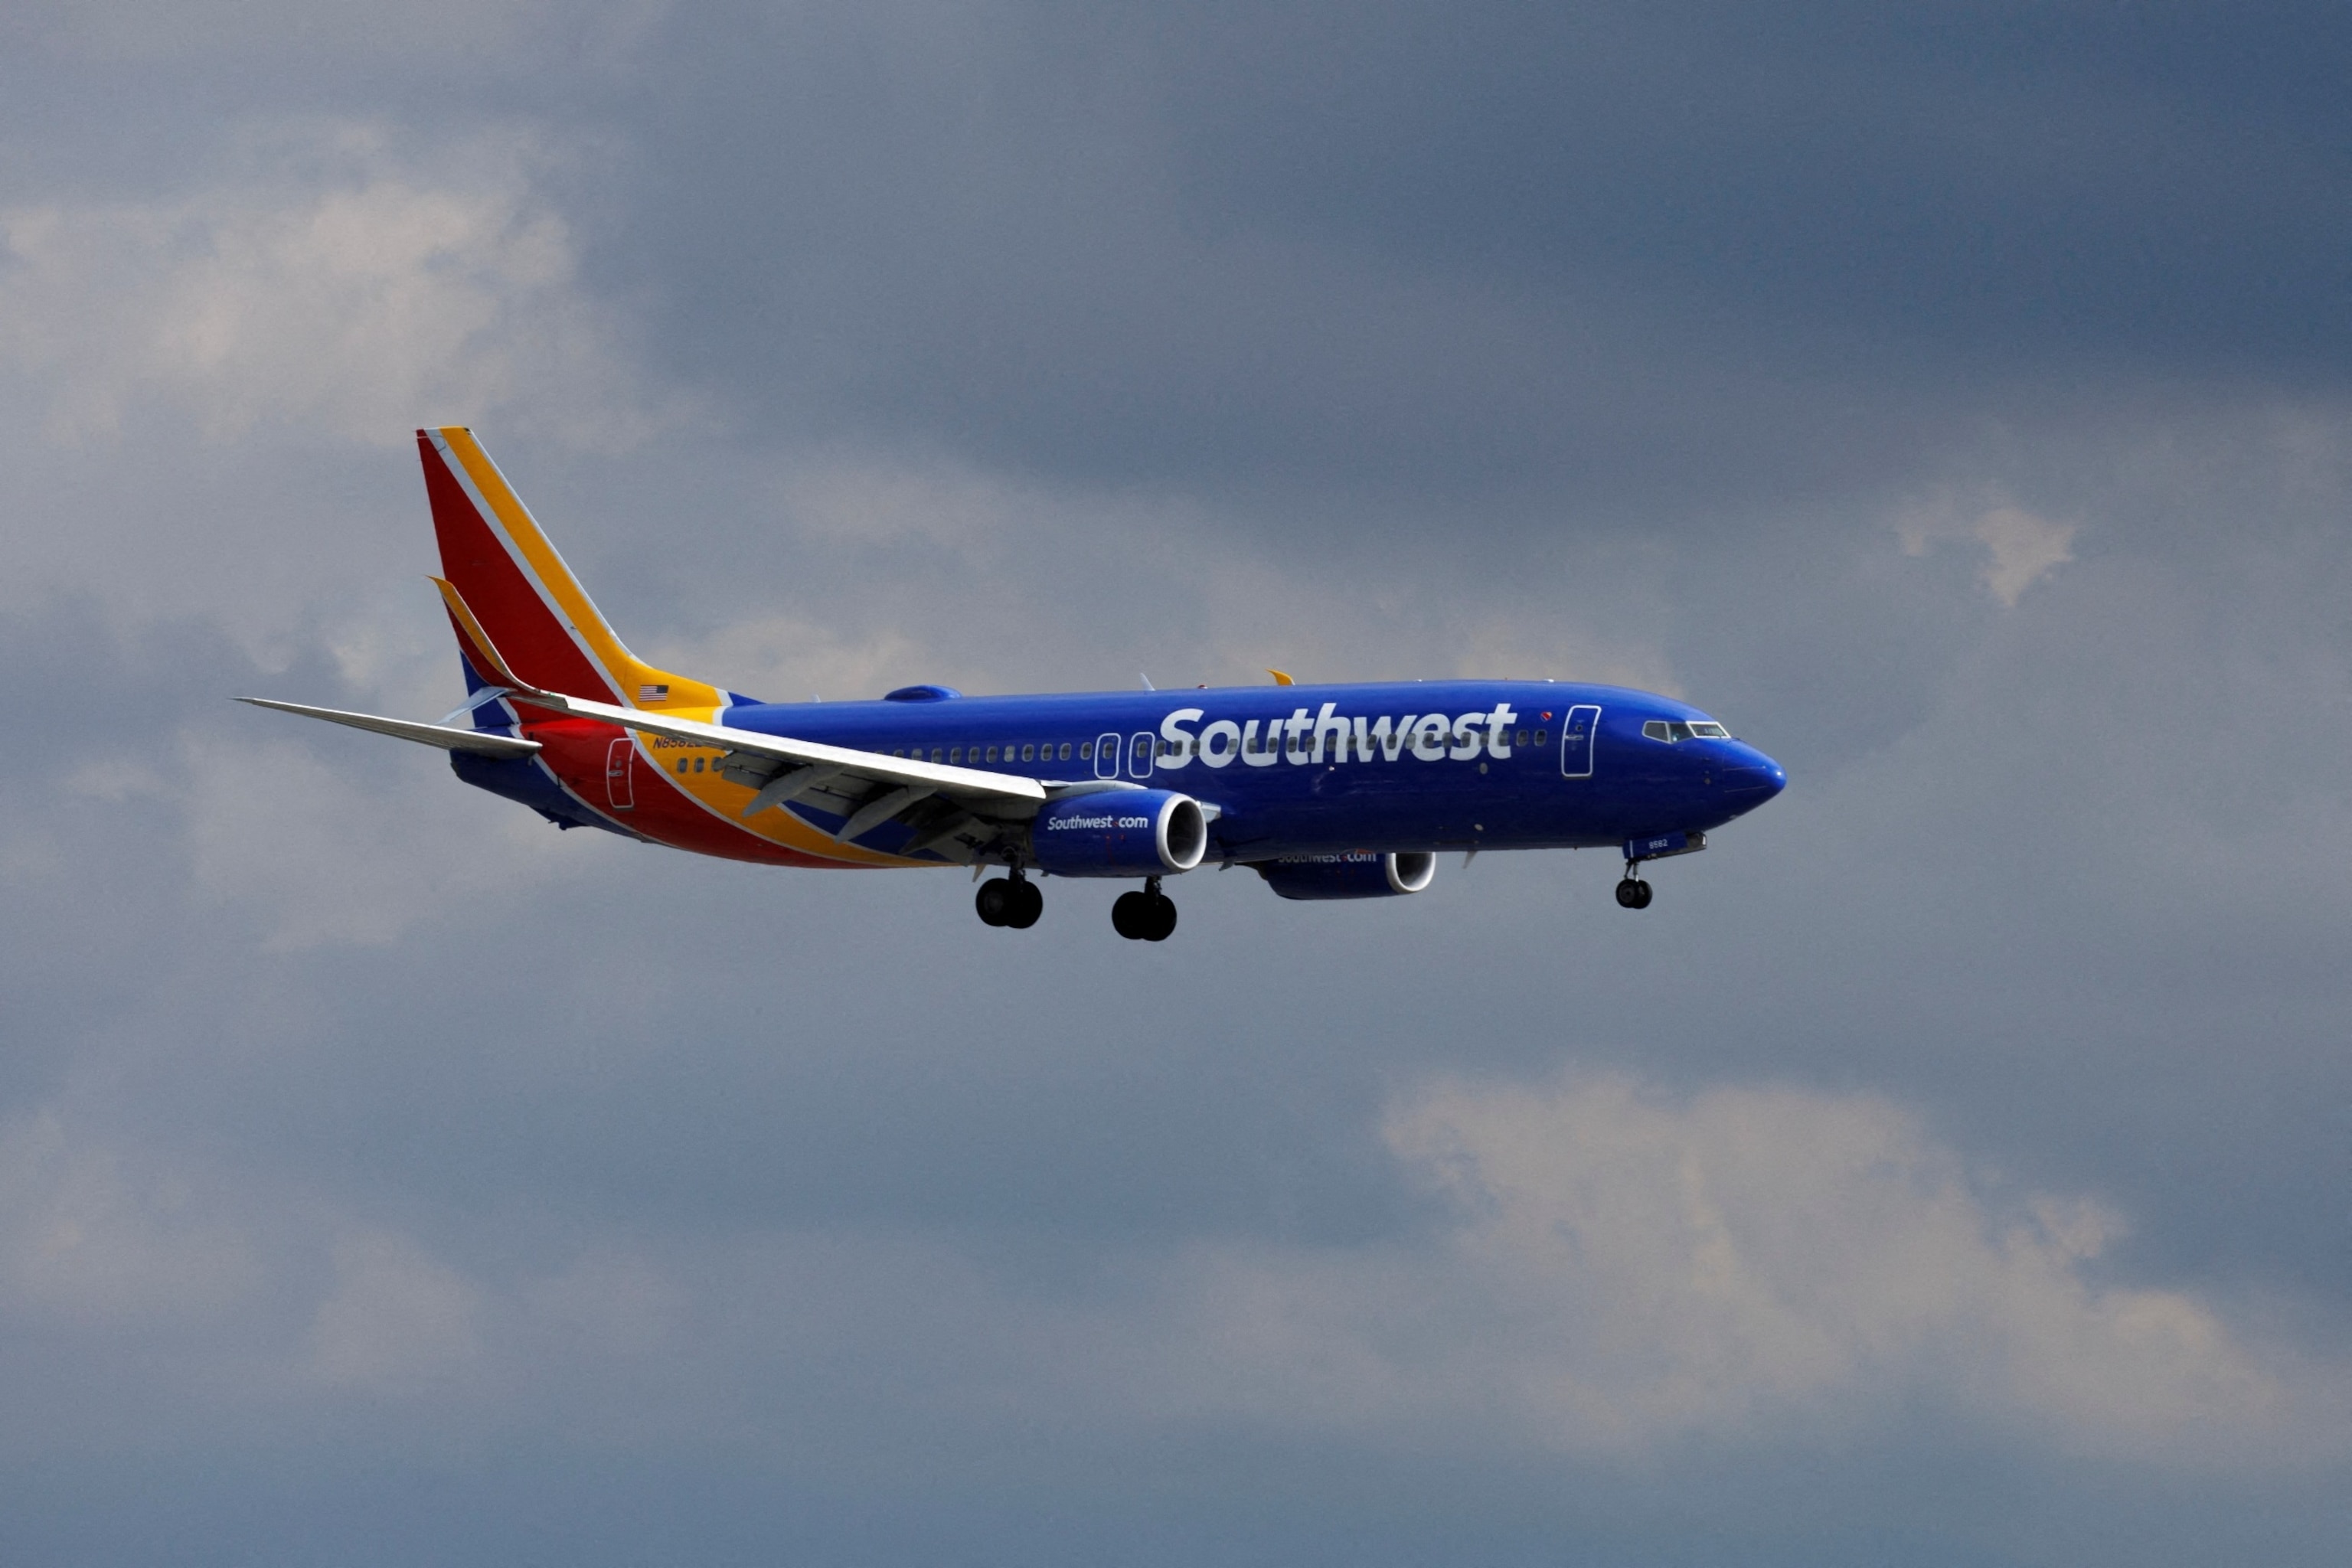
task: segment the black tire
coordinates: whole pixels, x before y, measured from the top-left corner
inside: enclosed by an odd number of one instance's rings
[[[1025,930],[1034,925],[1042,915],[1044,905],[1042,891],[1036,884],[1024,880],[1008,883],[1008,907],[1004,924],[1011,928]]]
[[[1149,923],[1143,933],[1144,939],[1154,942],[1165,941],[1175,930],[1178,919],[1177,909],[1172,900],[1164,895],[1146,896],[1150,898]]]
[[[1128,940],[1144,940],[1150,928],[1150,896],[1140,891],[1131,891],[1121,894],[1114,902],[1111,912],[1111,921],[1116,933]]]
[[[1616,900],[1620,906],[1631,910],[1645,909],[1651,901],[1652,890],[1646,883],[1628,876],[1616,886]]]
[[[1003,927],[1005,923],[1009,904],[1007,890],[1011,885],[1006,879],[997,879],[983,882],[977,890],[974,902],[977,914],[983,923],[992,927]]]

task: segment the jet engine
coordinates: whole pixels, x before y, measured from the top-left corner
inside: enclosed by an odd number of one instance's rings
[[[1207,846],[1206,818],[1199,804],[1187,795],[1154,790],[1118,790],[1079,795],[1052,802],[1040,810],[1031,826],[1031,862],[1041,870],[1063,877],[1149,877],[1187,871],[1200,865]]]
[[[1380,853],[1353,851],[1338,854],[1292,857],[1255,863],[1254,867],[1277,895],[1287,900],[1310,900],[1389,897],[1424,890],[1433,879],[1435,855],[1429,851]]]

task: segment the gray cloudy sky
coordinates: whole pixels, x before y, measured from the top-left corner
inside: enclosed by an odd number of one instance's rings
[[[2340,1563],[2352,1550],[2352,742],[2351,29],[2338,6],[1946,5],[667,5],[659,0],[22,0],[0,17],[0,623],[15,745],[1,755],[0,1554],[12,1563]],[[242,690],[433,717],[457,694],[411,429],[471,422],[642,652],[761,696],[865,696],[917,679],[994,689],[1479,673],[1621,679],[1687,696],[1787,763],[1792,788],[1624,915],[1600,856],[1486,857],[1408,901],[1293,908],[1245,876],[1187,878],[1174,942],[1118,942],[1103,889],[1061,887],[1027,938],[982,929],[960,878],[769,873],[551,829],[404,748],[229,707]]]

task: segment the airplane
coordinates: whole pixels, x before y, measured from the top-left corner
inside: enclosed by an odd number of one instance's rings
[[[561,828],[593,827],[688,851],[772,865],[845,868],[971,866],[978,916],[988,926],[1026,930],[1043,914],[1038,877],[1135,881],[1111,906],[1113,929],[1128,940],[1164,942],[1178,921],[1164,880],[1211,865],[1254,868],[1276,895],[1300,901],[1393,897],[1427,889],[1440,851],[1610,847],[1622,854],[1620,906],[1649,907],[1645,864],[1705,849],[1708,833],[1780,794],[1785,770],[1706,714],[1671,698],[1623,688],[1544,680],[1454,680],[1303,685],[1276,670],[1269,686],[972,697],[939,684],[908,684],[872,700],[772,704],[646,665],[621,642],[469,429],[451,426],[416,432],[444,575],[435,579],[457,640],[467,700],[436,722],[419,722],[257,697],[240,701],[442,748],[461,781],[530,807]]]

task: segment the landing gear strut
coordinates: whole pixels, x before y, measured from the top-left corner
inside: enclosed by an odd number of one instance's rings
[[[1161,892],[1160,878],[1148,879],[1143,890],[1125,892],[1113,903],[1112,915],[1114,929],[1119,935],[1129,940],[1161,942],[1173,932],[1177,923],[1177,910],[1173,901]]]
[[[1615,889],[1616,900],[1621,907],[1632,910],[1645,909],[1652,903],[1653,890],[1648,883],[1640,879],[1636,874],[1637,862],[1628,860],[1624,876]]]
[[[1043,891],[1028,880],[1016,865],[1005,877],[982,882],[975,896],[975,908],[981,921],[991,926],[1025,929],[1034,925],[1043,912]]]

